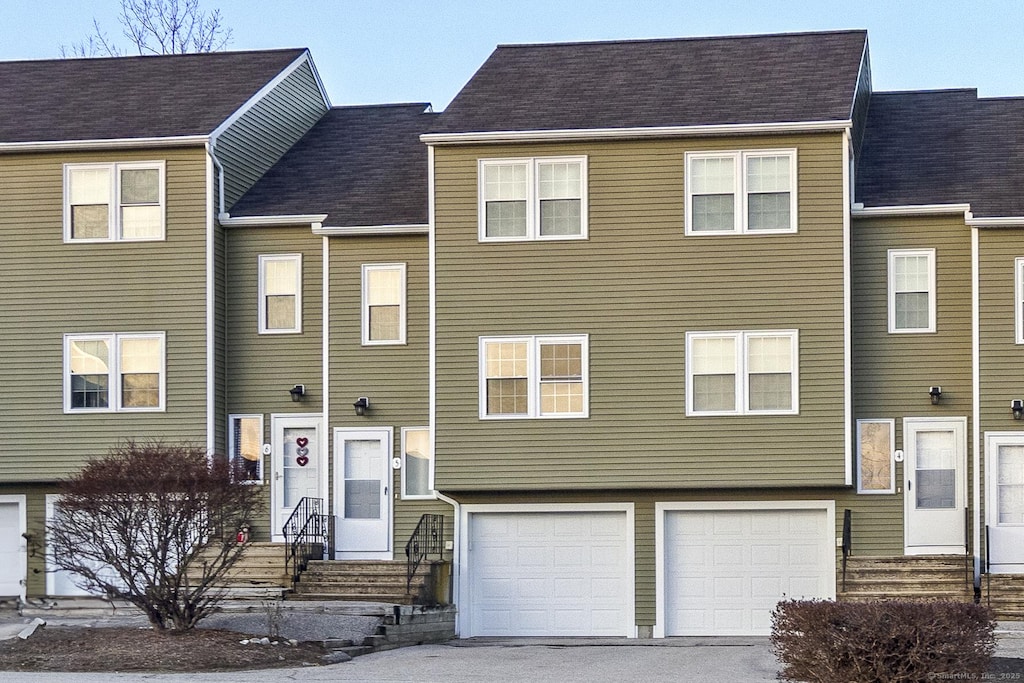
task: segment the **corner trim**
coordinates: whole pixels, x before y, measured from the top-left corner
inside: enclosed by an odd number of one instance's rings
[[[420,140],[429,145],[517,142],[565,141],[603,139],[741,135],[783,133],[790,132],[795,133],[841,131],[852,129],[852,121],[848,119],[831,121],[787,122],[752,124],[730,124],[579,129],[530,130],[522,131],[490,131],[451,133],[428,133],[420,136]]]

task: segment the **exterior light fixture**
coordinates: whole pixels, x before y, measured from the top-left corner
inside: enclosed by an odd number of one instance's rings
[[[935,405],[939,404],[942,393],[941,386],[931,386],[929,390],[929,395],[931,400],[931,404]]]
[[[302,384],[295,384],[289,391],[293,402],[299,402],[305,394],[305,386]]]
[[[359,397],[353,405],[355,412],[357,416],[364,416],[370,408],[370,400],[366,397]]]
[[[1021,420],[1024,415],[1024,400],[1018,399],[1013,399],[1011,402],[1011,409],[1014,420]]]

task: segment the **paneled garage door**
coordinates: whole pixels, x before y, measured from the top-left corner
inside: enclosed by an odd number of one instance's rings
[[[785,598],[826,598],[834,596],[835,564],[829,514],[823,509],[743,510],[666,510],[664,522],[664,565],[665,635],[768,635],[771,627],[770,614],[779,600]]]
[[[26,560],[22,535],[24,519],[24,512],[20,502],[0,502],[0,595],[5,597],[24,596],[24,588],[22,582],[25,577],[26,565]]]
[[[630,537],[626,512],[480,512],[468,514],[469,544],[463,609],[466,617],[460,629],[462,636],[570,636],[633,636],[633,581]]]

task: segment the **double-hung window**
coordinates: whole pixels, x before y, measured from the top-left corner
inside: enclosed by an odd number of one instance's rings
[[[784,233],[797,231],[797,161],[796,150],[759,150],[709,153],[686,153],[685,158],[685,191],[686,197],[685,234]]]
[[[888,251],[888,316],[890,333],[927,333],[936,331],[936,282],[935,259],[936,253],[934,249],[894,249]]]
[[[163,240],[165,233],[165,163],[161,161],[146,162],[70,164],[64,165],[64,239],[69,242],[129,241]]]
[[[402,428],[402,499],[433,498],[433,459],[431,434],[429,428],[425,427]]]
[[[1015,276],[1015,340],[1017,344],[1024,344],[1024,257],[1015,258],[1015,268],[1014,272]]]
[[[64,335],[64,412],[103,412],[164,411],[165,381],[165,333],[105,333]]]
[[[402,344],[406,343],[406,263],[396,264],[363,264],[362,269],[362,345]]]
[[[798,334],[796,330],[746,332],[693,332],[686,335],[687,415],[782,414],[796,414],[798,410]]]
[[[586,190],[587,164],[586,157],[545,157],[541,158],[496,159],[480,159],[479,164],[479,241],[496,241],[581,239],[587,237],[587,194]]]
[[[588,337],[584,335],[558,336],[487,337],[480,338],[480,418],[582,418],[588,416]]]
[[[302,300],[301,293],[302,263],[301,254],[286,254],[282,255],[259,255],[259,334],[299,333],[302,331]]]

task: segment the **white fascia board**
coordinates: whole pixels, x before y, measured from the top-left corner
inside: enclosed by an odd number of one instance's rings
[[[166,147],[176,147],[205,145],[211,138],[207,135],[188,135],[184,136],[150,137],[115,139],[65,140],[0,143],[0,153],[44,151],[64,151]]]
[[[320,235],[338,237],[370,236],[419,235],[427,235],[430,231],[430,224],[408,224],[402,225],[357,226],[341,227],[313,227],[313,234]]]
[[[498,131],[451,133],[430,133],[421,135],[420,140],[429,145],[564,141],[603,139],[715,136],[842,131],[852,128],[852,121],[848,120],[830,121],[765,123],[761,124],[738,124],[640,127],[514,131]]]
[[[327,214],[289,215],[232,217],[228,214],[222,214],[217,218],[224,227],[255,227],[270,226],[319,224],[327,218]]]
[[[303,64],[309,62],[313,66],[308,48],[303,53],[268,82],[225,120],[211,133],[210,137],[214,145],[220,135],[255,106],[271,91]],[[317,83],[320,89],[322,97],[329,108],[327,97],[322,84],[317,76]]]
[[[973,218],[967,219],[967,224],[974,227],[1024,227],[1024,217],[985,217]]]
[[[852,217],[857,218],[940,215],[964,214],[966,219],[970,211],[970,204],[933,204],[929,205],[905,205],[870,207],[865,207],[855,204],[851,211]]]

